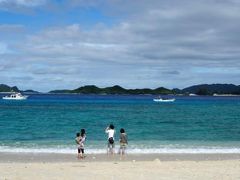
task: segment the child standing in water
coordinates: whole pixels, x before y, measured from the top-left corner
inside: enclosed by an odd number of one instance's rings
[[[122,127],[120,130],[120,140],[119,138],[120,146],[119,153],[120,155],[124,155],[125,153],[126,148],[128,143],[127,136],[127,134],[126,134],[124,129]]]
[[[114,153],[114,145],[115,147],[114,142],[114,136],[115,132],[114,127],[111,123],[109,126],[110,127],[107,127],[105,131],[108,135],[108,148],[107,153],[115,154]]]
[[[81,134],[79,133],[77,133],[75,140],[78,145],[78,157],[79,159],[83,159],[84,157],[84,143],[86,139],[86,136],[85,129],[81,129]]]

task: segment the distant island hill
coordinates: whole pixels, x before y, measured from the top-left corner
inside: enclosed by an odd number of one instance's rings
[[[73,93],[78,94],[121,94],[140,95],[140,94],[165,95],[240,95],[240,85],[228,84],[199,84],[201,85],[196,85],[181,89],[173,88],[175,89],[169,89],[162,87],[161,87],[154,89],[147,88],[137,89],[126,89],[118,85],[117,85],[110,87],[100,88],[94,85],[88,85],[80,87],[76,89],[70,90],[66,89],[62,90],[53,90],[47,93],[58,94],[69,93],[69,94]],[[0,93],[19,92],[31,94],[40,93],[42,92],[40,92],[32,90],[20,90],[15,86],[11,87],[7,85],[3,84],[0,84]]]

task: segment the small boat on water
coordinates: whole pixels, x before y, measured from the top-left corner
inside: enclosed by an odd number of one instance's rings
[[[168,98],[162,98],[161,97],[153,99],[154,102],[174,102],[175,100],[175,98],[170,98],[172,99]]]
[[[8,96],[5,96],[1,99],[8,100],[24,100],[28,98],[28,96],[24,95],[23,95],[20,93],[13,93]]]

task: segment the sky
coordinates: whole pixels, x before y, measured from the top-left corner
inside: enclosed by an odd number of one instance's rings
[[[240,0],[130,0],[5,0],[0,0],[0,83],[18,87],[23,90],[30,89],[46,92],[56,89],[73,89],[86,85],[95,85],[101,87],[119,85],[125,88],[155,88],[163,86],[169,88],[183,88],[195,84],[210,83],[229,83],[240,85]]]

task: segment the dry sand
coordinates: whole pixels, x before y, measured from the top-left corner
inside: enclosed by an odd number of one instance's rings
[[[107,159],[107,161],[102,160],[98,156],[91,161],[85,160],[78,160],[70,162],[65,160],[61,162],[57,161],[40,161],[38,158],[38,161],[24,161],[14,162],[2,161],[0,164],[0,180],[11,179],[9,180],[15,179],[19,180],[30,179],[32,180],[45,179],[49,180],[54,179],[59,180],[63,179],[70,180],[68,179],[93,180],[133,180],[154,180],[167,179],[172,180],[176,179],[193,180],[197,179],[202,180],[207,180],[212,179],[217,180],[240,179],[240,161],[238,157],[234,159],[220,158],[226,155],[217,156],[219,160],[212,158],[201,158],[177,160],[182,158],[180,158],[173,160],[160,160],[163,155],[157,155],[161,158],[155,158],[153,161],[146,157],[138,160],[134,160],[136,156],[131,156],[123,161],[118,157]],[[94,159],[98,158],[98,160]]]

